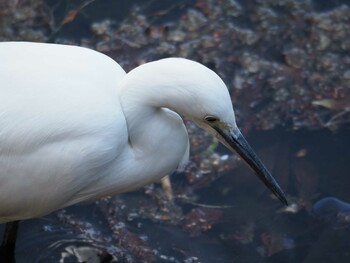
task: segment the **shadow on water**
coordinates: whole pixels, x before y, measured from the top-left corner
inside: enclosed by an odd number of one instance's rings
[[[21,223],[17,251],[18,262],[34,263],[49,262],[217,262],[261,262],[272,263],[279,262],[302,263],[317,262],[349,262],[350,226],[349,205],[345,202],[350,201],[350,194],[348,190],[350,165],[350,138],[348,130],[334,134],[326,131],[318,132],[294,132],[274,131],[251,134],[248,139],[271,170],[288,194],[291,205],[288,209],[283,208],[276,200],[272,200],[270,195],[244,165],[229,171],[210,184],[194,191],[197,198],[195,203],[176,202],[177,208],[182,212],[169,212],[168,216],[174,216],[173,221],[154,216],[159,206],[151,196],[145,194],[149,189],[121,195],[107,200],[74,206],[40,219],[29,220]],[[173,180],[175,189],[182,184],[179,174]],[[147,208],[151,212],[145,217]]]

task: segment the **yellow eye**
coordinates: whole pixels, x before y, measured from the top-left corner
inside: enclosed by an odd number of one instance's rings
[[[210,122],[208,123],[213,123],[218,121],[218,118],[211,116],[207,116],[206,118],[205,116],[205,121]]]

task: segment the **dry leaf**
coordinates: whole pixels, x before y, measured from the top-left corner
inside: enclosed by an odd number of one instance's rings
[[[325,107],[326,108],[334,110],[350,110],[350,100],[348,99],[341,100],[327,99],[322,99],[320,100],[316,100],[312,102],[312,105]]]
[[[61,26],[66,25],[64,24],[71,23],[73,21],[80,10],[81,9],[73,9],[69,11],[63,19],[61,23]]]

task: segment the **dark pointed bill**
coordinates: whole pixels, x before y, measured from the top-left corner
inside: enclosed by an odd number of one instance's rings
[[[235,150],[246,162],[255,172],[259,178],[273,193],[280,201],[286,205],[288,205],[288,203],[284,193],[274,178],[270,173],[256,154],[252,148],[245,139],[244,137],[238,129],[231,133],[227,134],[221,129],[217,127],[213,127],[223,140],[222,143],[229,147],[231,150]]]

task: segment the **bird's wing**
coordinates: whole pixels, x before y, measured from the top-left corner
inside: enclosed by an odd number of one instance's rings
[[[120,108],[117,92],[118,82],[126,75],[120,66],[108,57],[90,50],[76,47],[23,43],[0,43],[0,205],[0,222],[13,218],[17,219],[39,215],[58,208],[80,189],[90,182],[91,175],[98,175],[98,170],[116,156],[127,140],[125,119]]]

